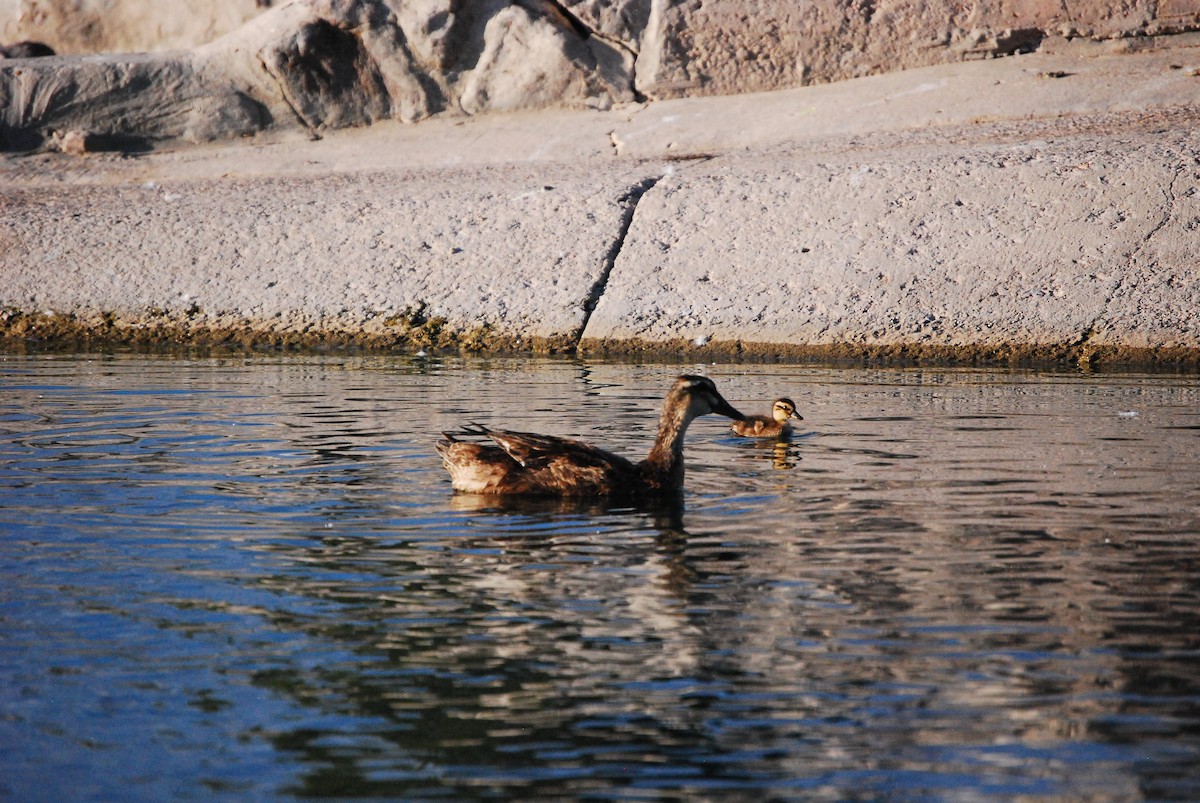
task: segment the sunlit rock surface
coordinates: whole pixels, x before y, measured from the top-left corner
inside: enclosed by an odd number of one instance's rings
[[[114,149],[133,149],[301,130],[311,134],[393,118],[412,123],[437,113],[470,114],[558,107],[604,109],[633,100],[769,91],[929,65],[1031,52],[1051,37],[1116,39],[1200,29],[1200,0],[1145,3],[1108,2],[1069,6],[1047,0],[1012,0],[994,4],[845,2],[841,0],[698,3],[674,3],[663,0],[302,0],[187,1],[184,5],[114,0],[17,0],[0,11],[0,42],[43,41],[60,54],[58,59],[32,59],[0,67],[0,149],[23,150],[50,147],[54,131],[89,130]]]
[[[165,53],[11,59],[0,63],[0,185],[0,337],[8,345],[81,343],[626,351],[649,349],[693,354],[918,359],[1200,363],[1200,208],[1200,36],[1106,38],[1124,31],[1161,32],[1195,17],[1180,3],[1106,13],[1087,29],[1033,3],[1009,9],[1008,29],[976,13],[969,37],[950,36],[927,57],[943,64],[898,71],[881,59],[868,77],[769,92],[740,91],[819,79],[749,47],[705,50],[718,20],[736,43],[737,16],[699,4],[290,0],[207,44]],[[873,52],[848,29],[819,40],[845,48],[844,69]],[[895,9],[872,11],[870,26],[908,18]],[[768,24],[782,13],[769,4],[744,24]]]

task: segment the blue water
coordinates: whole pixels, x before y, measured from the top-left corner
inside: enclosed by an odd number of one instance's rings
[[[1098,374],[458,359],[8,355],[0,357],[0,798],[13,800],[236,799],[304,796],[472,799],[919,798],[1200,799],[1200,383],[1195,375]],[[700,418],[689,433],[687,490],[681,506],[611,507],[602,503],[504,502],[454,494],[432,446],[438,432],[469,421],[580,437],[636,458],[648,449],[663,391],[682,372],[706,371],[744,412],[765,412],[776,395],[794,398],[806,420],[790,443],[758,443],[731,438],[723,418]]]

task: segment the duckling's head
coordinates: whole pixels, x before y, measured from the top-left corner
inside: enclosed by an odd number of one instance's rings
[[[796,406],[794,402],[787,398],[779,398],[773,403],[772,410],[772,417],[778,423],[782,424],[788,421],[789,418],[794,418],[798,420],[804,420],[796,411]]]
[[[742,420],[746,417],[735,409],[721,396],[712,380],[706,377],[697,375],[683,375],[678,377],[668,397],[669,406],[686,404],[691,417],[715,413],[737,420]]]

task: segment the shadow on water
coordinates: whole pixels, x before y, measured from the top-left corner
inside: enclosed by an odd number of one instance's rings
[[[724,422],[699,420],[689,432],[687,492],[681,498],[636,505],[454,495],[431,445],[438,431],[488,410],[492,423],[580,436],[634,457],[649,444],[664,385],[679,366],[488,363],[472,368],[386,361],[104,363],[27,358],[0,396],[0,516],[6,653],[0,681],[15,692],[3,703],[0,795],[17,799],[87,788],[97,797],[233,795],[422,798],[973,797],[1196,798],[1200,752],[1200,507],[1197,388],[1186,380],[1034,377],[737,368],[718,381],[734,403],[787,389],[815,431],[777,442],[729,438]]]

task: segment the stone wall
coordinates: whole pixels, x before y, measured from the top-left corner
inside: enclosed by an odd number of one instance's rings
[[[168,51],[192,48],[213,40],[239,27],[271,5],[271,0],[0,0],[0,43],[32,40],[48,43],[58,54],[71,55]]]
[[[641,41],[643,45],[637,67],[637,87],[646,96],[659,97],[763,91],[840,80],[908,68],[1036,50],[1044,38],[1053,36],[1107,39],[1183,32],[1200,28],[1200,0],[1099,0],[1083,3],[1063,3],[1056,0],[999,0],[995,2],[949,0],[760,0],[738,3],[673,2],[653,0]],[[646,0],[631,0],[630,6],[641,6]]]
[[[624,102],[776,90],[916,67],[1037,50],[1047,37],[1127,38],[1134,43],[1152,35],[1200,29],[1200,0],[1102,0],[1081,5],[1035,0],[966,3],[961,0],[763,0],[711,3],[694,0],[176,0],[10,0],[0,8],[0,30],[6,40],[40,39],[67,56],[0,62],[0,151],[54,147],[68,134],[87,148],[143,148],[301,130],[309,135],[390,118],[412,123],[437,113],[472,115],[558,107],[607,109]],[[116,56],[114,51],[168,51]]]
[[[671,352],[707,362],[719,355],[1101,364],[1143,362],[1197,366],[1200,339],[1200,34],[1156,38],[1138,53],[1093,42],[1048,42],[1035,54],[920,68],[778,92],[660,100],[610,111],[435,117],[415,125],[387,124],[311,142],[296,140],[120,157],[49,154],[0,160],[0,343],[110,344],[505,349]],[[207,136],[202,125],[254,127],[266,115],[305,114],[314,129],[393,109],[348,100],[404,98],[403,74],[379,66],[428,60],[353,18],[318,16],[314,5],[290,4],[270,12],[277,26],[211,51],[224,86],[244,94],[239,111],[193,90],[219,85],[149,56],[101,59],[111,95],[88,83],[101,110],[150,99],[160,80],[178,105],[141,119]],[[292,89],[295,114],[263,77],[236,84],[234,65],[266,61]],[[495,64],[519,62],[505,48],[535,44],[514,18],[508,33],[497,38]],[[356,69],[343,74],[323,57],[345,49]],[[85,69],[85,59],[61,59],[56,73]],[[440,90],[418,82],[407,87],[435,101]]]
[[[1117,38],[1200,30],[1200,0],[1104,0],[1070,4],[1052,0],[975,0],[743,0],[739,2],[703,3],[698,0],[392,0],[398,18],[422,19],[441,66],[448,73],[473,69],[478,63],[498,58],[481,35],[494,18],[501,27],[519,9],[535,17],[546,17],[584,39],[597,37],[636,61],[636,90],[650,98],[772,90],[964,59],[1002,55],[1035,49],[1046,36]],[[44,41],[61,54],[153,52],[200,47],[235,29],[282,0],[6,0],[0,3],[0,43],[28,40]]]

